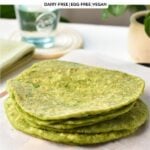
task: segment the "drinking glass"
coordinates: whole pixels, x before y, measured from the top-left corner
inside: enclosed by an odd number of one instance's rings
[[[45,8],[41,6],[35,5],[17,5],[15,7],[17,19],[18,19],[21,32],[21,36],[23,41],[34,44],[36,47],[45,48],[53,47],[55,43],[55,34],[60,17],[60,10],[57,9]]]

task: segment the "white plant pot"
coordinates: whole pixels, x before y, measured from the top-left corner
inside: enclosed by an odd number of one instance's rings
[[[131,17],[130,19],[129,34],[128,42],[129,46],[129,52],[131,56],[136,63],[150,63],[150,36],[149,38],[145,32],[144,27],[144,25],[136,20],[138,19],[136,18],[139,18],[146,15],[149,11],[139,11],[141,12],[134,13]]]

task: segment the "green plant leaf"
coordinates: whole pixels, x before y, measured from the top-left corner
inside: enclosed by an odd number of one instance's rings
[[[144,25],[146,34],[150,37],[150,13],[148,13],[148,16],[147,14],[144,20]]]
[[[109,9],[105,9],[102,11],[101,18],[104,19],[108,19],[110,15],[109,11],[107,10]]]
[[[135,12],[145,10],[147,9],[145,5],[128,5],[128,10],[132,12]]]
[[[66,18],[62,16],[60,18],[61,23],[62,22],[69,23],[70,21]]]
[[[127,9],[127,6],[129,5],[110,5],[108,8],[109,13],[113,15],[114,16],[119,16],[123,14]]]
[[[14,7],[13,5],[0,5],[0,18],[16,18],[15,14]]]

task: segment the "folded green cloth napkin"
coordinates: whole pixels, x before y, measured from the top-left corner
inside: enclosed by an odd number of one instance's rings
[[[34,47],[33,45],[22,42],[18,42],[9,40],[6,40],[0,39],[0,76],[2,77],[15,69],[29,62],[32,58],[34,51]]]

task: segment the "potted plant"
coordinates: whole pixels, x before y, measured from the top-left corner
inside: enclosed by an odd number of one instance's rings
[[[132,57],[134,61],[138,63],[145,64],[149,65],[150,63],[150,13],[149,6],[139,5],[110,5],[107,9],[103,11],[102,17],[106,19],[107,18],[112,15],[115,16],[119,16],[126,12],[128,10],[129,10],[133,13],[130,18],[129,35],[128,41],[129,51],[130,56]]]

